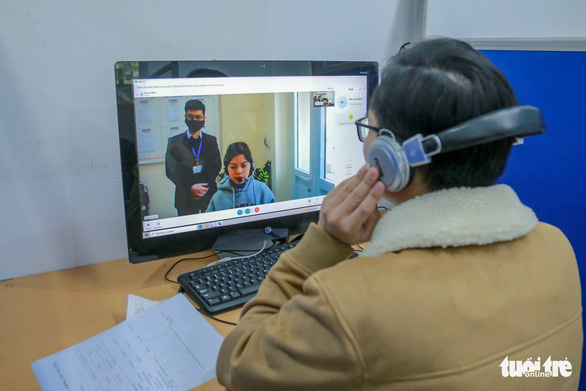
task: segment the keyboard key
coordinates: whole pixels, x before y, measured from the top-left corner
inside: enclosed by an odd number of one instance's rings
[[[221,302],[222,301],[218,298],[214,298],[209,300],[208,299],[208,304],[213,306],[214,305],[220,304]]]
[[[199,295],[206,300],[208,300],[208,301],[213,298],[220,296],[220,293],[218,292],[209,292]]]
[[[255,293],[257,292],[259,287],[260,287],[261,283],[257,283],[253,285],[249,285],[240,289],[241,294],[244,296]]]

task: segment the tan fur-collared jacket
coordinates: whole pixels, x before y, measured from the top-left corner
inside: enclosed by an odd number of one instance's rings
[[[443,190],[412,199],[391,210],[379,221],[368,248],[357,258],[345,260],[352,250],[313,224],[296,248],[284,254],[270,272],[256,297],[245,306],[239,324],[223,343],[217,363],[217,375],[220,383],[234,390],[577,390],[583,341],[581,291],[575,255],[565,236],[555,227],[538,222],[532,210],[522,204],[512,189],[504,184],[485,188]],[[558,366],[557,376],[542,375],[552,366]],[[526,376],[532,369],[535,377]]]

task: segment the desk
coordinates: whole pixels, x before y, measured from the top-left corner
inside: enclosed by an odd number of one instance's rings
[[[177,258],[131,265],[126,259],[18,278],[2,282],[0,288],[0,390],[41,390],[40,386],[31,368],[33,362],[79,343],[124,321],[126,317],[122,304],[128,294],[133,294],[152,300],[163,300],[173,297],[177,292],[179,286],[165,281],[163,277],[166,272],[175,262]],[[169,278],[175,280],[179,274],[204,266],[217,258],[209,258],[201,261],[184,261],[177,265],[170,274]],[[235,327],[206,318],[221,335],[225,336]],[[215,379],[196,388],[201,391],[224,390]],[[239,309],[218,316],[218,318],[236,323],[240,313]]]

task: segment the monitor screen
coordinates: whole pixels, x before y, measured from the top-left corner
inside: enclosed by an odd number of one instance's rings
[[[378,83],[378,67],[376,62],[327,61],[178,61],[172,62],[150,61],[128,62],[116,62],[116,78],[122,173],[129,258],[131,262],[140,262],[201,251],[212,248],[256,249],[252,238],[274,238],[302,232],[311,221],[316,221],[323,198],[337,184],[356,173],[364,163],[361,144],[357,139],[354,121],[366,115],[368,97]],[[225,238],[223,246],[218,244],[217,238]]]

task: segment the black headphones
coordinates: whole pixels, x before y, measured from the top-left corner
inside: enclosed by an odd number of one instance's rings
[[[511,137],[521,138],[543,133],[545,129],[544,121],[540,110],[532,106],[515,106],[498,110],[475,118],[436,134],[425,136],[418,134],[401,143],[396,140],[392,132],[387,129],[381,129],[378,136],[369,147],[367,154],[367,162],[372,166],[378,167],[381,174],[380,179],[389,191],[396,192],[402,190],[408,185],[412,174],[410,168],[430,163],[431,156]]]

